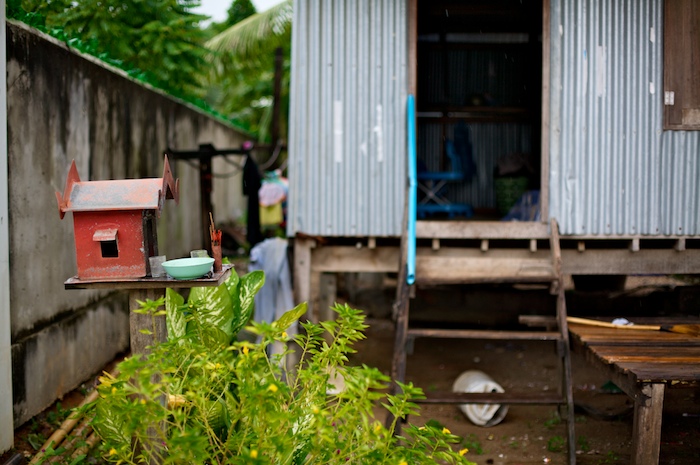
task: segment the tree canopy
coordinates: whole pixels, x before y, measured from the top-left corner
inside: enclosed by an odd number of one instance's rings
[[[199,5],[199,0],[106,0],[77,2],[70,0],[23,0],[21,6],[26,12],[41,14],[45,19],[45,26],[48,30],[60,28],[67,37],[79,39],[98,55],[103,54],[122,63],[124,68],[140,70],[142,79],[164,89],[168,89],[177,94],[202,95],[199,77],[206,62],[207,51],[203,45],[206,36],[198,24],[207,17],[191,13],[192,9]]]

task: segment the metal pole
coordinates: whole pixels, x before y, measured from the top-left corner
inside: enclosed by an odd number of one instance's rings
[[[6,39],[5,0],[0,0],[0,136],[0,187],[0,231],[0,393],[0,453],[10,449],[13,445],[14,434],[13,417],[12,376],[10,312],[9,223],[9,204],[7,134],[7,116],[6,111],[7,105],[6,82]]]

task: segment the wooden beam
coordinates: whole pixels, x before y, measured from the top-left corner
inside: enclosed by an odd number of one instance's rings
[[[395,246],[391,247],[378,247],[374,249],[364,248],[358,249],[351,246],[323,246],[314,249],[311,255],[311,267],[314,271],[321,272],[397,272],[399,265],[399,247]]]
[[[517,340],[526,340],[555,341],[561,339],[561,333],[554,331],[550,332],[546,331],[510,331],[455,329],[409,329],[408,332],[409,337],[415,338],[419,337],[430,338],[474,339]]]
[[[562,249],[562,265],[564,274],[681,274],[700,274],[700,249],[691,249],[680,252],[670,248],[668,249],[650,249],[633,252],[629,250],[619,249],[614,250],[604,249],[595,250],[589,249],[582,253],[569,249]]]
[[[551,127],[550,100],[550,88],[551,70],[550,66],[551,58],[551,49],[550,44],[551,38],[550,31],[551,25],[550,10],[551,12],[550,0],[542,0],[542,80],[541,103],[541,150],[540,154],[541,162],[541,169],[540,178],[541,182],[540,195],[540,217],[545,220],[549,219],[549,192],[550,158],[550,143],[549,145]]]
[[[467,239],[550,239],[548,224],[539,222],[530,222],[468,221],[416,221],[416,237],[420,238]]]

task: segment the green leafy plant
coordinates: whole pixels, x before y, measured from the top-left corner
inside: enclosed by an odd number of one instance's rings
[[[484,451],[480,442],[478,438],[475,434],[471,433],[464,437],[462,443],[463,447],[468,449],[469,451],[478,455],[483,455]]]
[[[552,414],[550,418],[544,421],[544,427],[550,430],[554,428],[562,423],[562,419],[556,412]]]
[[[579,436],[577,439],[577,447],[580,451],[587,452],[591,450],[590,445],[587,438],[584,436]]]
[[[565,449],[566,445],[566,441],[563,437],[559,436],[554,436],[549,439],[547,445],[547,449],[551,452],[561,452]]]
[[[608,451],[605,456],[605,457],[597,461],[597,464],[604,465],[612,465],[617,464],[622,462],[622,461],[619,455],[613,451]]]
[[[405,425],[403,437],[394,435],[397,421],[419,412],[412,400],[423,397],[422,391],[410,384],[400,384],[402,391],[399,395],[386,394],[390,379],[374,367],[346,365],[353,343],[364,338],[364,317],[361,312],[344,305],[335,305],[336,319],[318,324],[302,323],[303,332],[291,339],[285,331],[306,312],[306,304],[299,305],[273,323],[254,323],[246,329],[259,337],[260,343],[237,340],[238,332],[249,320],[254,296],[264,280],[260,272],[233,279],[218,288],[191,292],[187,302],[175,292],[168,292],[165,300],[169,340],[151,348],[150,353],[125,359],[119,366],[119,376],[105,375],[99,388],[100,398],[91,408],[95,409],[94,429],[102,439],[104,457],[111,462],[134,464],[156,460],[164,464],[199,463],[334,464],[357,463],[380,464],[469,463],[464,456],[467,450],[455,450],[460,440],[446,428],[429,424],[422,427]],[[281,363],[291,349],[277,355],[270,355],[268,346],[277,341],[298,347],[301,362],[288,372]],[[373,408],[380,402],[393,416],[393,422],[387,427],[374,417]],[[336,394],[329,394],[331,374],[342,376],[346,388]],[[156,302],[143,302],[142,309],[154,314],[162,311]]]

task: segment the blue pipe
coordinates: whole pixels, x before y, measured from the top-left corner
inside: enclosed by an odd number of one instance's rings
[[[408,141],[408,214],[407,266],[407,282],[410,286],[415,283],[416,253],[416,227],[417,205],[417,171],[416,148],[416,130],[415,97],[409,94],[407,102],[407,119]]]

